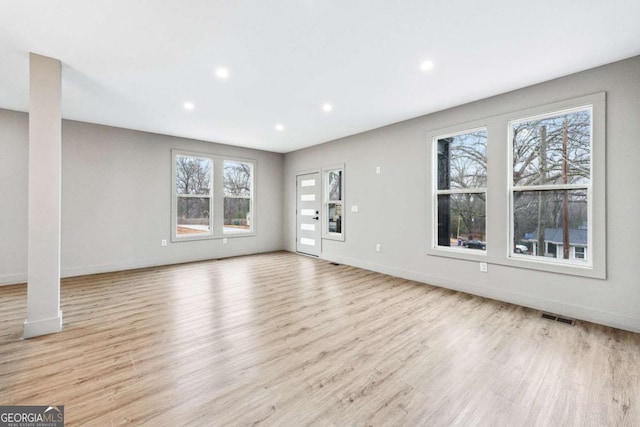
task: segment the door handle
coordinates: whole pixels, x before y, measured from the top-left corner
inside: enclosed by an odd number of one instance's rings
[[[318,220],[319,220],[319,217],[317,216],[315,217],[314,217],[311,219]]]

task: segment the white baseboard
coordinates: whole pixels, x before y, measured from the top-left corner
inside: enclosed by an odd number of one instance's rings
[[[436,286],[450,289],[531,308],[552,313],[633,332],[640,333],[640,318],[636,318],[600,310],[595,308],[580,306],[533,296],[492,288],[485,287],[474,283],[473,286],[444,277],[415,271],[400,269],[378,264],[371,263],[347,257],[321,255],[321,258],[331,262],[348,265]]]
[[[59,311],[57,317],[43,319],[32,321],[28,319],[24,321],[24,331],[23,336],[25,339],[60,332],[62,329],[62,311]]]
[[[96,264],[72,267],[63,267],[61,270],[61,278],[73,277],[87,275],[129,270],[135,269],[155,267],[192,262],[204,261],[253,254],[276,251],[282,249],[270,249],[265,251],[255,252],[230,252],[222,254],[199,257],[149,258],[114,263]],[[27,272],[24,273],[0,275],[0,286],[19,284],[23,284],[27,283]]]
[[[63,268],[61,271],[61,278],[72,277],[95,274],[121,271],[144,268],[156,267],[193,262],[206,261],[210,260],[263,253],[276,251],[281,249],[272,249],[258,252],[247,252],[243,251],[235,252],[229,252],[222,254],[213,254],[208,256],[196,257],[151,258],[128,261],[118,263],[98,264],[84,266]]]
[[[165,265],[175,264],[186,261],[159,259],[144,259],[142,260],[127,261],[118,263],[98,264],[74,267],[63,268],[61,271],[61,276],[62,278],[96,274],[128,270],[143,268],[154,267]],[[199,259],[195,259],[192,261],[199,261]]]
[[[10,274],[4,275],[0,275],[0,286],[10,285],[17,284],[22,284],[27,282],[27,274],[26,272],[24,273]]]

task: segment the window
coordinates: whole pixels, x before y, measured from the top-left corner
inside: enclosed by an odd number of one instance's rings
[[[486,250],[486,227],[487,145],[487,130],[483,128],[459,133],[435,137],[435,146],[437,153],[435,159],[437,163],[435,181],[437,185],[435,193],[437,247],[465,250]]]
[[[427,157],[429,166],[427,207],[432,214],[429,218],[426,252],[430,255],[594,278],[606,278],[606,127],[606,93],[590,95],[475,120],[467,123],[429,131]]]
[[[324,201],[325,199],[324,208],[325,217],[324,224],[324,238],[339,240],[344,240],[344,165],[324,169]]]
[[[255,213],[253,207],[255,162],[247,159],[237,159],[202,153],[194,153],[172,150],[173,188],[172,215],[172,242],[253,235],[255,231]]]
[[[247,162],[224,160],[224,234],[244,234],[252,232],[253,221],[251,217],[252,211],[253,164]]]
[[[588,262],[586,249],[589,245],[589,222],[591,183],[592,110],[590,106],[511,121],[509,125],[512,157],[512,186],[511,190],[512,204],[512,233],[511,240],[514,252],[517,245],[530,245],[532,249],[527,255],[564,262]]]
[[[574,258],[577,259],[586,259],[586,247],[574,247]]]
[[[175,162],[176,223],[175,230],[176,236],[181,237],[210,236],[212,232],[212,219],[211,215],[212,209],[212,160],[202,157],[183,155],[175,155]]]

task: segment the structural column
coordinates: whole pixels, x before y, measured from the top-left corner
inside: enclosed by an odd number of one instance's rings
[[[61,64],[58,60],[30,53],[29,151],[28,240],[28,279],[27,318],[24,323],[24,337],[28,338],[62,331],[62,313],[60,309],[60,257],[61,213]]]

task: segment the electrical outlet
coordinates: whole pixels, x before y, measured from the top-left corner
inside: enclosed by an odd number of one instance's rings
[[[228,239],[227,238],[223,238],[222,241],[223,244],[227,244]]]
[[[488,264],[485,262],[480,262],[479,264],[480,272],[482,272],[486,273],[488,270]]]
[[[356,213],[360,210],[359,209],[358,205],[352,205],[351,207],[351,211],[352,213]]]
[[[381,250],[381,244],[376,244],[376,252],[380,252]]]
[[[167,245],[167,240],[163,239],[162,241],[161,239],[161,246],[166,247]]]

